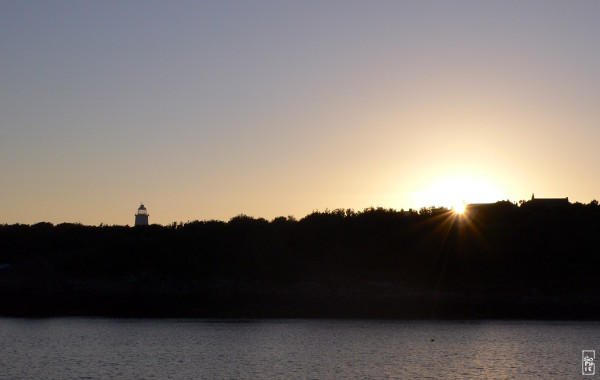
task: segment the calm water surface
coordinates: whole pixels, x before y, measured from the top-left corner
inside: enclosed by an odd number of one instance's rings
[[[279,379],[297,378],[301,379],[472,378],[596,378],[581,375],[581,349],[600,349],[600,322],[441,321],[303,320],[166,320],[81,318],[25,319],[0,318],[0,379],[11,379]]]

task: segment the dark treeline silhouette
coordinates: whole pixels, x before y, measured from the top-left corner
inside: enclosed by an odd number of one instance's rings
[[[301,219],[278,217],[271,221],[240,215],[228,221],[198,221],[161,226],[138,227],[40,223],[33,225],[0,225],[0,315],[84,315],[238,317],[320,317],[477,318],[500,317],[537,318],[597,318],[600,314],[600,283],[596,271],[600,266],[600,207],[596,201],[548,207],[524,201],[519,206],[504,200],[494,204],[469,207],[464,215],[458,216],[446,209],[433,207],[407,211],[373,208],[362,211],[338,210],[312,213]]]

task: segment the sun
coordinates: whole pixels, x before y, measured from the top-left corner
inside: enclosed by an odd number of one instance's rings
[[[492,203],[503,199],[503,194],[489,181],[482,178],[461,176],[447,176],[433,181],[417,194],[417,201],[421,207],[437,206],[438,207],[445,207],[452,210],[455,214],[461,214],[465,212],[466,205],[472,203]]]
[[[461,203],[457,203],[452,206],[452,209],[454,213],[460,215],[464,213],[466,208],[466,204],[462,202]]]

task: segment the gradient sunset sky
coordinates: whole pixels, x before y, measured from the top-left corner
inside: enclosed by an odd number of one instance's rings
[[[455,201],[476,202],[529,199],[534,191],[537,197],[564,197],[584,203],[600,198],[600,1],[253,1],[0,1],[0,223],[79,222],[86,224],[133,224],[133,216],[141,201],[148,207],[151,223],[230,218],[241,213],[256,217],[303,216],[315,210],[375,207],[405,209],[426,206],[451,206]]]

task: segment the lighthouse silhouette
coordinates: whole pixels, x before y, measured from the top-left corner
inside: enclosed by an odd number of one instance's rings
[[[149,216],[145,207],[143,203],[141,203],[135,215],[135,226],[147,226],[148,224],[148,218]]]

